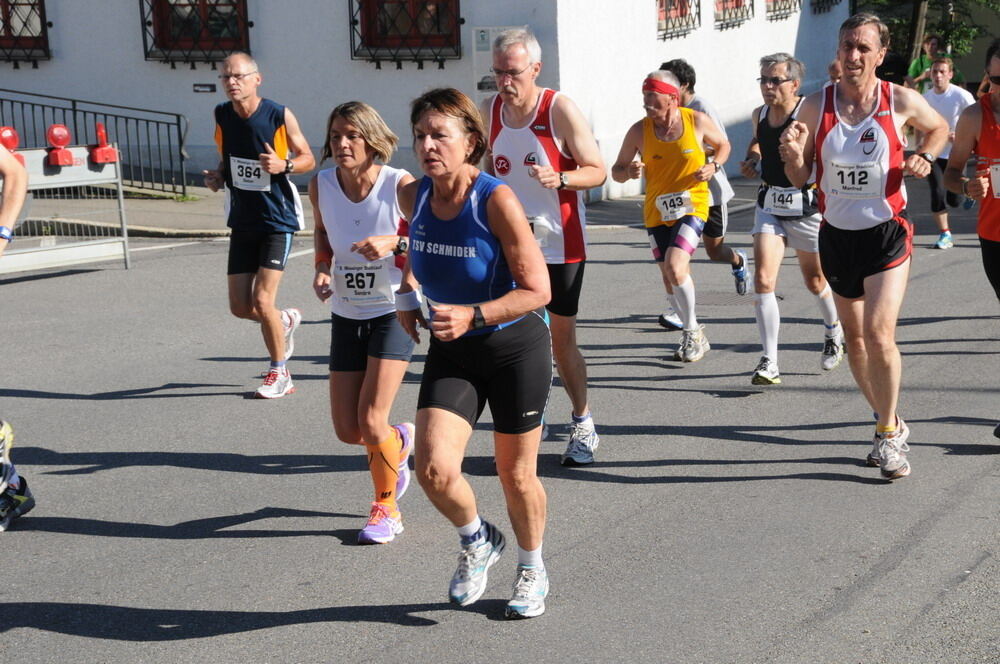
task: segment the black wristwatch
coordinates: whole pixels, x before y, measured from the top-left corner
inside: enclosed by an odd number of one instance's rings
[[[918,155],[929,163],[933,165],[936,161],[934,156],[928,152],[923,152]]]
[[[399,236],[397,244],[392,253],[397,256],[407,252],[408,248],[408,238],[404,236]]]
[[[284,172],[285,174],[289,174],[293,172],[294,166],[294,162],[290,159],[286,159],[286,164]]]
[[[557,189],[561,190],[569,186],[568,178],[568,174],[565,172],[560,172],[559,175],[560,184],[558,185]]]
[[[476,330],[485,327],[486,323],[480,306],[476,304],[473,308],[473,312],[472,329]]]

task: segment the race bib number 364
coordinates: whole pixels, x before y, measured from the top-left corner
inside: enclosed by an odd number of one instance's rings
[[[230,156],[230,168],[232,181],[235,188],[251,191],[269,191],[271,184],[271,176],[262,166],[258,160],[248,159]]]

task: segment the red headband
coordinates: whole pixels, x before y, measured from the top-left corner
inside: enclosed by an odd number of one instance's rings
[[[651,78],[646,78],[643,83],[642,88],[643,92],[651,91],[663,94],[669,94],[677,96],[679,99],[679,92],[677,88],[671,84],[664,81]]]
[[[662,95],[673,95],[680,98],[680,93],[676,88],[665,81],[661,81],[654,78],[648,78],[642,82],[642,92],[648,92],[651,90],[654,92],[658,92]]]

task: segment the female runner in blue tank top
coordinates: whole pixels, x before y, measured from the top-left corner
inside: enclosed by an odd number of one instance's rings
[[[487,138],[476,104],[454,88],[431,90],[412,103],[411,116],[416,156],[426,177],[403,188],[399,206],[410,219],[410,247],[402,285],[396,299],[400,323],[419,342],[417,325],[430,329],[431,337],[418,400],[415,452],[417,478],[433,504],[458,528],[462,549],[449,592],[452,601],[465,607],[478,599],[486,589],[487,571],[505,549],[505,537],[493,526],[480,518],[472,488],[462,475],[461,466],[470,435],[487,401],[493,417],[496,464],[518,546],[518,565],[513,594],[505,613],[510,618],[526,618],[543,614],[549,581],[540,555],[546,516],[546,495],[536,472],[542,418],[551,378],[551,343],[547,326],[536,312],[551,298],[546,266],[521,206],[510,188],[474,167],[485,153]],[[427,319],[421,314],[418,281],[429,304]]]

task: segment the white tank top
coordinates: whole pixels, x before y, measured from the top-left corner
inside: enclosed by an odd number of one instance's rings
[[[529,175],[531,165],[548,166],[559,172],[576,170],[579,166],[573,158],[564,153],[554,131],[551,110],[559,93],[550,89],[542,88],[535,114],[525,127],[517,129],[508,127],[503,120],[503,102],[499,95],[494,96],[491,109],[490,144],[495,175],[509,185],[521,202],[547,264],[581,263],[586,257],[586,217],[582,191],[547,189]]]
[[[834,227],[844,230],[863,230],[898,217],[906,205],[906,191],[903,181],[903,145],[895,125],[891,82],[879,81],[878,100],[872,113],[856,125],[849,125],[840,116],[836,102],[836,85],[826,86],[816,141],[817,182],[819,186],[818,204],[824,219]]]
[[[334,258],[331,273],[334,294],[330,300],[332,313],[344,317],[359,320],[375,318],[395,311],[394,294],[401,282],[403,257],[391,255],[370,263],[361,254],[351,251],[351,244],[374,235],[407,235],[407,226],[398,205],[397,192],[399,180],[408,172],[383,165],[372,189],[364,200],[355,203],[346,197],[337,178],[337,168],[325,169],[317,174],[318,204]]]

